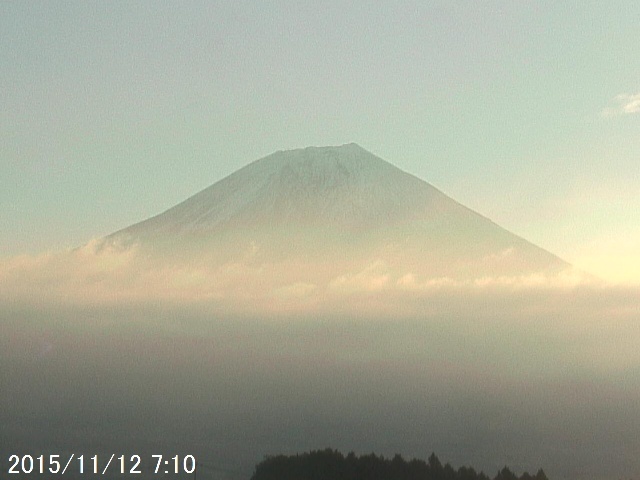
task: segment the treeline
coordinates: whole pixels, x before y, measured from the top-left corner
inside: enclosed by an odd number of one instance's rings
[[[268,456],[257,465],[251,480],[492,480],[488,476],[469,467],[454,468],[448,463],[443,465],[435,454],[431,455],[427,462],[418,459],[406,460],[397,454],[389,459],[373,454],[357,456],[352,452],[345,456],[336,450],[326,449],[288,456],[284,455]],[[496,474],[493,480],[548,480],[541,468],[534,477],[527,473],[518,476],[505,467]]]

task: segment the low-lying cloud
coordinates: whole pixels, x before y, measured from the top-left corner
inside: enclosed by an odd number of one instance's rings
[[[640,396],[640,293],[637,289],[608,286],[572,272],[458,279],[397,270],[380,258],[358,266],[328,271],[294,264],[223,263],[159,263],[136,248],[106,247],[99,241],[69,252],[0,260],[0,363],[3,368],[0,420],[15,449],[90,453],[125,450],[132,453],[184,450],[208,464],[223,466],[245,479],[264,454],[293,452],[329,446],[348,451],[427,457],[432,451],[455,464],[472,464],[492,475],[505,464],[518,471],[545,468],[551,479],[624,479],[640,474],[637,400]]]
[[[360,313],[368,309],[362,305],[371,297],[389,313],[405,309],[408,303],[420,303],[421,299],[457,297],[474,297],[521,294],[528,295],[534,292],[567,292],[579,288],[607,288],[597,281],[572,268],[557,272],[541,272],[518,275],[480,276],[476,278],[465,278],[436,275],[432,276],[408,269],[399,271],[378,257],[361,264],[332,265],[330,270],[326,265],[289,262],[257,263],[251,259],[219,263],[203,261],[162,261],[141,251],[136,245],[122,247],[96,240],[79,249],[58,253],[46,253],[35,256],[26,255],[0,260],[0,299],[5,302],[87,306],[96,305],[192,304],[211,305],[221,312],[241,314],[254,312],[271,313],[294,311],[331,314],[334,307],[342,312],[351,308]]]

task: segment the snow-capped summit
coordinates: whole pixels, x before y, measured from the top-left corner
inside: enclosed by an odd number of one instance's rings
[[[163,213],[110,235],[104,241],[127,245],[135,243],[141,248],[162,256],[196,259],[200,256],[219,263],[249,259],[254,265],[293,261],[297,265],[368,265],[378,262],[398,272],[421,276],[458,278],[524,274],[561,269],[568,265],[562,260],[498,226],[486,218],[456,202],[428,183],[399,169],[353,143],[334,147],[314,147],[278,152],[253,162]]]
[[[337,222],[348,228],[378,221],[393,221],[415,212],[415,196],[426,197],[444,196],[429,185],[402,171],[353,143],[338,147],[311,147],[303,149],[277,152],[250,164],[160,215],[126,229],[128,233],[145,235],[154,232],[178,234],[219,230],[229,222],[243,220],[250,229],[269,224],[294,221],[306,224],[324,224]],[[433,207],[436,199],[430,198]]]

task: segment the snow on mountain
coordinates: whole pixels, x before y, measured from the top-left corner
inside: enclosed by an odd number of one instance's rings
[[[291,264],[289,281],[335,280],[346,272],[352,275],[381,268],[397,281],[428,278],[476,279],[556,273],[568,267],[566,263],[548,252],[505,230],[486,218],[456,202],[428,183],[399,169],[355,144],[334,147],[316,147],[278,152],[253,162],[163,213],[117,232],[103,239],[105,245],[136,246],[161,262],[165,260],[216,264],[243,263],[255,266]]]

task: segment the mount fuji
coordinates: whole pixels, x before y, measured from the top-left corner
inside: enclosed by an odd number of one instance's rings
[[[277,152],[253,162],[161,214],[104,237],[101,244],[126,248],[134,245],[149,257],[163,261],[216,265],[239,263],[255,266],[287,264],[289,281],[329,281],[342,273],[381,268],[398,280],[405,278],[415,279],[444,278],[457,280],[558,273],[570,267],[566,262],[501,227],[452,199],[428,183],[398,168],[353,143],[334,147],[315,147]]]
[[[148,255],[167,261],[221,265],[234,262],[255,265],[288,263],[296,268],[292,280],[309,281],[316,275],[329,276],[381,264],[398,277],[409,274],[413,278],[447,278],[460,280],[489,277],[557,273],[569,267],[563,260],[502,228],[483,216],[458,203],[428,183],[399,169],[353,143],[336,147],[314,147],[278,152],[253,162],[163,213],[105,237],[102,245],[135,246]]]

